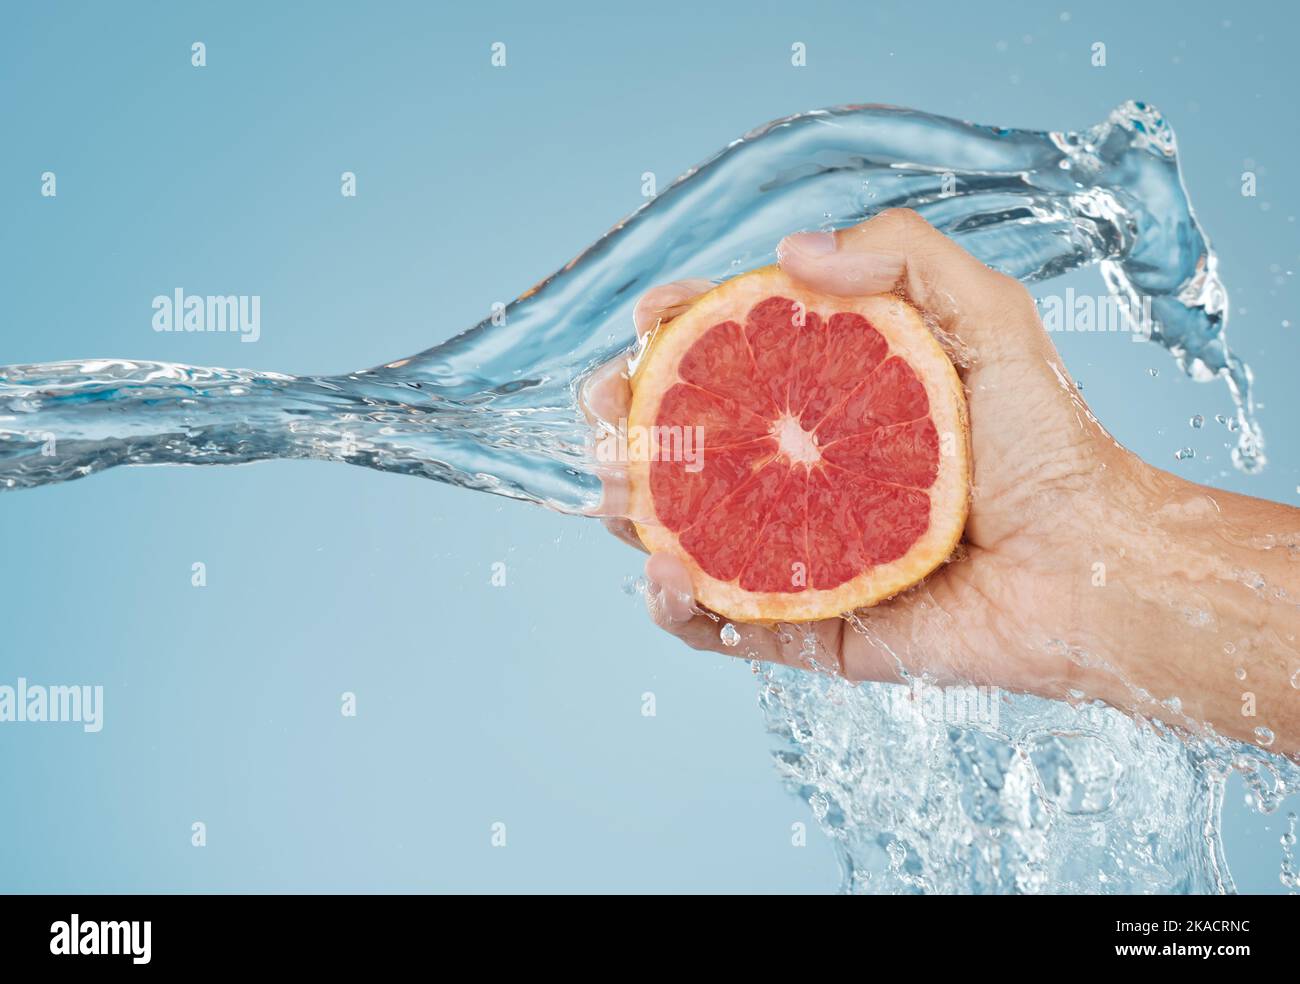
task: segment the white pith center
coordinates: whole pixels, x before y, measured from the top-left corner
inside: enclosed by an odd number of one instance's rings
[[[793,462],[801,463],[810,466],[821,461],[822,456],[813,433],[804,429],[796,418],[786,412],[773,423],[771,433],[778,442],[780,451]]]

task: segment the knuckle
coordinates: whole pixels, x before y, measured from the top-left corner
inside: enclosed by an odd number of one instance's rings
[[[935,231],[929,222],[915,210],[909,208],[895,207],[881,212],[878,218],[893,226],[903,230],[914,232]]]
[[[662,307],[663,287],[653,287],[640,296],[634,305],[634,316],[638,318],[647,317],[659,311]]]

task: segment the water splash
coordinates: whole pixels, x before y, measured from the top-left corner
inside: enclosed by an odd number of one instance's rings
[[[1263,464],[1261,436],[1253,415],[1250,371],[1226,346],[1227,297],[1181,181],[1173,132],[1153,106],[1129,101],[1095,127],[1075,133],[1037,132],[980,126],[905,109],[857,105],[796,115],[754,130],[684,176],[557,272],[492,318],[416,356],[344,375],[303,377],[120,359],[0,367],[0,488],[26,488],[77,478],[120,464],[220,464],[279,458],[322,458],[420,476],[541,503],[566,512],[591,512],[601,497],[574,391],[583,374],[631,344],[634,299],[653,284],[693,276],[720,279],[773,260],[772,247],[787,231],[846,226],[890,206],[911,206],[992,266],[1027,282],[1097,263],[1110,289],[1149,322],[1139,326],[1197,379],[1225,378],[1237,405],[1237,466],[1252,471]]]
[[[841,857],[844,891],[877,894],[1086,893],[1090,894],[1223,893],[1235,891],[1221,841],[1220,813],[1228,777],[1236,772],[1247,783],[1254,808],[1270,813],[1300,787],[1300,765],[1237,742],[1175,734],[1159,721],[1137,720],[1098,702],[1070,703],[1001,693],[995,720],[955,721],[926,713],[911,689],[895,684],[851,684],[840,678],[765,665],[759,667],[760,701],[769,729],[783,740],[775,758],[786,781],[807,801]],[[1292,885],[1294,862],[1285,839],[1282,884]]]
[[[1196,379],[1224,378],[1238,407],[1223,423],[1238,439],[1233,461],[1248,472],[1264,465],[1262,440],[1253,412],[1250,371],[1226,347],[1228,299],[1180,178],[1174,135],[1155,108],[1130,101],[1086,131],[1045,133],[980,126],[903,109],[862,105],[800,114],[755,130],[685,176],[503,312],[418,355],[347,375],[307,377],[124,360],[0,367],[0,488],[26,488],[76,478],[120,464],[214,464],[297,457],[330,459],[421,476],[582,513],[596,509],[601,494],[575,392],[586,371],[630,346],[635,298],[655,283],[690,277],[720,279],[771,261],[774,243],[793,229],[845,227],[889,206],[911,206],[992,267],[1031,282],[1097,263],[1110,290],[1148,321],[1138,326]],[[840,848],[847,890],[881,892],[1200,892],[1233,890],[1217,830],[1227,775],[1243,775],[1261,809],[1273,809],[1300,784],[1296,765],[1260,749],[1209,738],[1182,739],[1156,721],[1135,721],[1110,708],[1001,695],[997,724],[954,724],[923,715],[900,686],[854,685],[817,674],[764,666],[760,699],[770,727],[785,738],[778,762]],[[1282,877],[1294,879],[1294,862],[1287,853]]]

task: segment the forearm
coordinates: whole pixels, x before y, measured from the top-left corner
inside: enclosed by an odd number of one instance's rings
[[[1300,752],[1300,538],[1300,509],[1200,486],[1126,457],[1115,465],[1124,478],[1109,487],[1123,491],[1121,501],[1102,504],[1089,580],[1074,596],[1067,617],[1071,637],[1086,641],[1074,655],[1085,691],[1118,706],[1193,730],[1205,725],[1222,734],[1293,756]]]

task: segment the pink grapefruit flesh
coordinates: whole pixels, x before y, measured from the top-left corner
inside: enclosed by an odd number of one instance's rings
[[[738,277],[698,297],[685,312],[654,330],[633,374],[629,432],[648,435],[647,451],[629,462],[632,518],[646,548],[679,556],[689,570],[698,602],[726,617],[749,622],[803,621],[831,617],[885,600],[920,580],[948,558],[962,534],[968,510],[970,465],[967,410],[962,386],[948,357],[914,308],[893,294],[844,299],[804,289],[774,266]]]

